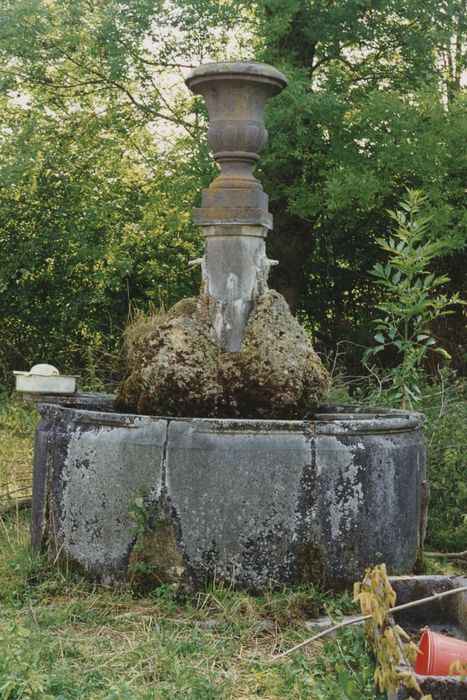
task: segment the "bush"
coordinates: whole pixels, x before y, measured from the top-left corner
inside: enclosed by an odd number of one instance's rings
[[[427,548],[444,551],[459,551],[465,549],[467,538],[467,470],[465,430],[467,419],[466,383],[454,380],[449,372],[445,371],[441,376],[441,382],[422,397],[420,408],[426,415],[427,458],[428,474],[431,492],[426,542]]]
[[[412,408],[421,398],[421,386],[428,353],[433,350],[447,359],[451,359],[446,350],[438,345],[431,328],[434,321],[453,312],[452,306],[461,303],[457,293],[451,296],[439,292],[438,288],[451,280],[445,275],[435,275],[431,270],[434,260],[445,253],[449,248],[446,240],[433,238],[429,227],[434,215],[427,212],[428,200],[419,190],[408,190],[406,198],[400,202],[398,211],[388,213],[396,223],[396,227],[389,239],[381,238],[376,239],[380,246],[389,255],[386,265],[377,262],[370,273],[376,277],[378,286],[385,291],[385,298],[375,306],[383,315],[374,321],[377,332],[374,336],[375,346],[367,349],[363,357],[364,362],[383,351],[388,351],[395,357],[394,366],[380,369],[380,381],[385,387],[384,395],[390,405]]]

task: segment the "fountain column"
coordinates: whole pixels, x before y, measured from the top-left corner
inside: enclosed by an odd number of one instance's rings
[[[286,78],[272,66],[258,63],[227,62],[201,65],[192,72],[185,81],[189,88],[204,97],[210,118],[207,140],[221,169],[220,174],[202,194],[201,207],[195,210],[195,223],[201,227],[205,241],[205,252],[201,260],[204,291],[209,298],[211,322],[223,350],[234,352],[241,348],[245,326],[255,302],[266,288],[269,269],[275,262],[268,259],[265,247],[267,233],[272,227],[272,216],[268,210],[268,198],[259,181],[251,174],[268,139],[268,133],[264,126],[263,113],[268,98],[279,93],[287,84]]]
[[[36,432],[34,471],[32,541],[36,549],[47,547],[52,561],[62,559],[105,585],[122,584],[129,578],[142,591],[167,583],[189,593],[214,581],[258,592],[305,582],[339,585],[359,579],[366,568],[382,561],[394,572],[412,572],[421,550],[426,503],[423,417],[418,414],[364,406],[322,404],[330,379],[308,337],[279,293],[266,287],[270,262],[265,253],[265,237],[272,224],[266,194],[251,172],[268,137],[262,119],[266,100],[286,86],[285,78],[271,66],[246,63],[226,63],[200,66],[186,79],[190,88],[205,97],[210,117],[208,140],[222,171],[203,195],[195,220],[205,235],[205,252],[202,260],[204,287],[201,297],[181,300],[162,317],[143,318],[128,344],[128,371],[115,398],[96,394],[41,396],[41,421]]]

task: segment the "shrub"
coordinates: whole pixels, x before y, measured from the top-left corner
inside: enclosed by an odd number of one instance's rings
[[[427,460],[428,476],[431,493],[426,542],[428,548],[444,551],[459,551],[464,549],[467,541],[467,461],[465,457],[466,444],[465,437],[465,427],[467,420],[467,407],[465,383],[455,379],[449,371],[441,372],[440,383],[432,388],[425,394],[420,403],[420,409],[426,414]]]
[[[434,320],[452,313],[452,306],[460,302],[458,293],[451,296],[434,290],[450,281],[446,275],[436,275],[429,269],[432,261],[447,251],[447,243],[444,239],[430,240],[429,224],[433,216],[427,213],[428,199],[418,190],[408,190],[406,199],[400,203],[400,210],[388,212],[397,225],[389,239],[377,238],[380,247],[390,255],[387,264],[377,263],[370,273],[377,278],[378,284],[386,290],[386,299],[376,306],[384,315],[374,321],[377,332],[374,336],[376,345],[367,349],[363,356],[364,362],[384,350],[388,350],[395,354],[396,360],[392,368],[383,372],[382,381],[386,387],[385,396],[389,404],[412,408],[421,398],[421,386],[424,363],[430,350],[437,352],[446,359],[451,359],[445,349],[439,346],[432,333],[430,326]]]

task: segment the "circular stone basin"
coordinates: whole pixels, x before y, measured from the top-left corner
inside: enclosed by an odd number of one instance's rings
[[[38,407],[42,417],[36,431],[33,500],[32,541],[34,548],[47,547],[51,557],[60,557],[104,584],[122,584],[129,576],[139,585],[153,588],[162,583],[176,583],[192,592],[215,580],[257,592],[272,587],[308,582],[338,585],[359,579],[366,567],[385,561],[391,573],[412,573],[421,545],[422,495],[425,472],[425,445],[422,431],[423,415],[415,413],[349,405],[322,405],[313,420],[293,421],[153,417],[112,412],[112,397],[80,393],[73,398],[43,397]]]

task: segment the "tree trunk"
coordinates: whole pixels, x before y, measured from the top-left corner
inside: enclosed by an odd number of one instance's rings
[[[293,313],[297,310],[301,295],[304,289],[306,278],[304,262],[313,252],[314,246],[313,223],[286,212],[286,201],[280,203],[273,209],[274,221],[274,227],[268,236],[269,257],[279,260],[279,266],[272,268],[270,284],[285,297]]]

